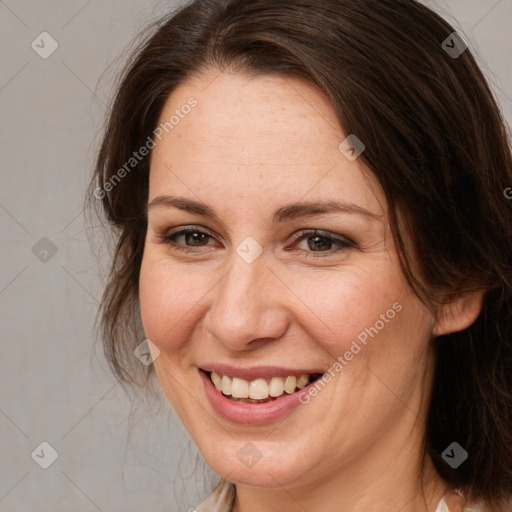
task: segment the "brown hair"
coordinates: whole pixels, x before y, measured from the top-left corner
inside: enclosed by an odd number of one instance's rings
[[[176,87],[193,75],[211,68],[261,74],[276,73],[298,75],[314,83],[328,96],[346,134],[356,134],[367,147],[359,158],[371,169],[384,189],[389,209],[389,220],[405,274],[416,293],[433,308],[441,290],[457,293],[484,288],[486,292],[482,312],[468,330],[436,338],[437,366],[426,430],[425,454],[430,455],[439,474],[451,485],[465,489],[471,498],[484,500],[492,510],[502,510],[512,493],[512,203],[503,194],[512,184],[512,158],[504,120],[484,77],[469,49],[458,56],[450,55],[441,44],[455,31],[451,25],[425,6],[413,0],[195,0],[166,17],[133,54],[120,81],[100,149],[89,197],[101,197],[102,212],[114,230],[116,248],[99,315],[105,353],[115,375],[123,383],[142,384],[136,372],[145,371],[146,384],[150,370],[134,361],[133,350],[142,339],[138,306],[138,280],[146,230],[146,205],[148,198],[149,157],[142,159],[130,173],[111,186],[113,176],[151,136],[166,100]],[[454,470],[439,455],[455,440],[470,454],[467,460]],[[411,239],[418,257],[417,270],[406,248],[404,233]],[[399,229],[399,219],[406,219],[405,227]]]

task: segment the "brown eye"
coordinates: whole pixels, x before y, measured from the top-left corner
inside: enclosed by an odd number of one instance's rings
[[[309,248],[314,251],[320,250],[324,248],[330,249],[333,244],[333,241],[326,237],[322,236],[317,236],[313,237],[308,237],[307,239]],[[309,242],[312,241],[312,243]]]
[[[301,232],[295,239],[295,242],[306,240],[307,244],[308,250],[299,249],[299,252],[307,256],[311,255],[314,257],[328,256],[350,248],[355,247],[355,244],[346,239],[336,237],[328,233],[315,230]]]
[[[204,233],[196,231],[189,231],[182,233],[182,236],[183,234],[186,245],[205,245],[203,241],[207,240],[208,235]],[[176,235],[175,234],[174,239],[175,240],[176,239]]]
[[[197,252],[195,248],[203,247],[208,245],[208,240],[212,238],[211,234],[195,228],[193,229],[182,229],[173,233],[165,235],[160,237],[164,243],[169,244],[172,248],[186,252]],[[181,242],[177,240],[181,238]]]

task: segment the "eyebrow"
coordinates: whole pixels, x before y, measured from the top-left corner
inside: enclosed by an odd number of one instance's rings
[[[323,214],[336,213],[355,214],[364,216],[374,220],[379,220],[383,217],[355,204],[332,200],[328,201],[300,202],[285,205],[275,210],[272,216],[272,226],[287,220],[310,217]],[[147,206],[147,212],[158,207],[174,207],[180,210],[206,217],[223,224],[221,220],[212,207],[205,203],[187,198],[167,195],[162,195],[153,199]]]

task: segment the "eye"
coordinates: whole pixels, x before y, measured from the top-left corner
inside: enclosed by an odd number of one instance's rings
[[[208,232],[195,228],[189,228],[187,229],[181,229],[178,231],[172,232],[160,237],[163,243],[171,245],[173,249],[189,253],[201,251],[200,247],[204,247],[209,238],[213,236]],[[185,244],[176,241],[182,237]]]
[[[298,253],[307,257],[325,257],[355,247],[355,244],[346,238],[341,238],[324,231],[313,229],[311,230],[302,231],[295,235],[293,240],[294,244],[306,240],[307,246],[310,250],[298,249]],[[202,252],[202,247],[207,247],[209,240],[214,238],[210,232],[193,227],[188,227],[169,232],[165,235],[159,237],[163,242],[169,245],[174,249],[188,253],[193,253]]]
[[[307,230],[301,232],[294,238],[294,242],[305,240],[307,241],[307,247],[312,250],[308,250],[299,249],[299,253],[304,255],[307,257],[311,256],[316,257],[326,257],[350,248],[354,248],[355,244],[347,239],[338,237],[326,232],[318,230]]]

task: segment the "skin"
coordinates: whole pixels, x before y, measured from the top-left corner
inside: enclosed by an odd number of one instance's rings
[[[463,297],[444,307],[436,320],[410,288],[400,270],[387,219],[386,199],[378,182],[359,159],[350,162],[337,148],[346,137],[325,95],[303,78],[255,76],[212,70],[194,77],[175,90],[166,103],[159,121],[166,122],[193,95],[199,105],[156,144],[151,157],[149,201],[166,194],[205,202],[215,210],[221,222],[172,207],[158,206],[149,209],[147,233],[140,277],[140,306],[146,335],[161,351],[154,364],[161,387],[211,468],[238,486],[234,512],[271,511],[434,511],[447,487],[433,470],[430,460],[421,461],[425,422],[434,370],[433,337],[469,326],[479,313],[481,296]],[[397,302],[403,308],[308,404],[295,408],[282,420],[259,426],[233,424],[219,417],[208,401],[196,367],[213,361],[247,367],[262,365],[329,369],[337,357],[345,353],[354,339]],[[296,201],[338,200],[358,205],[378,217],[336,212],[270,224],[273,210]],[[314,228],[353,241],[355,246],[337,251],[337,246],[322,238],[320,250],[315,251],[313,234],[293,240],[292,234]],[[188,255],[161,240],[172,228],[191,227],[213,234],[205,239],[179,236],[174,243],[197,250]],[[264,250],[254,262],[248,263],[235,252],[238,245],[250,235]],[[251,469],[242,464],[236,454],[249,440],[263,454]]]

